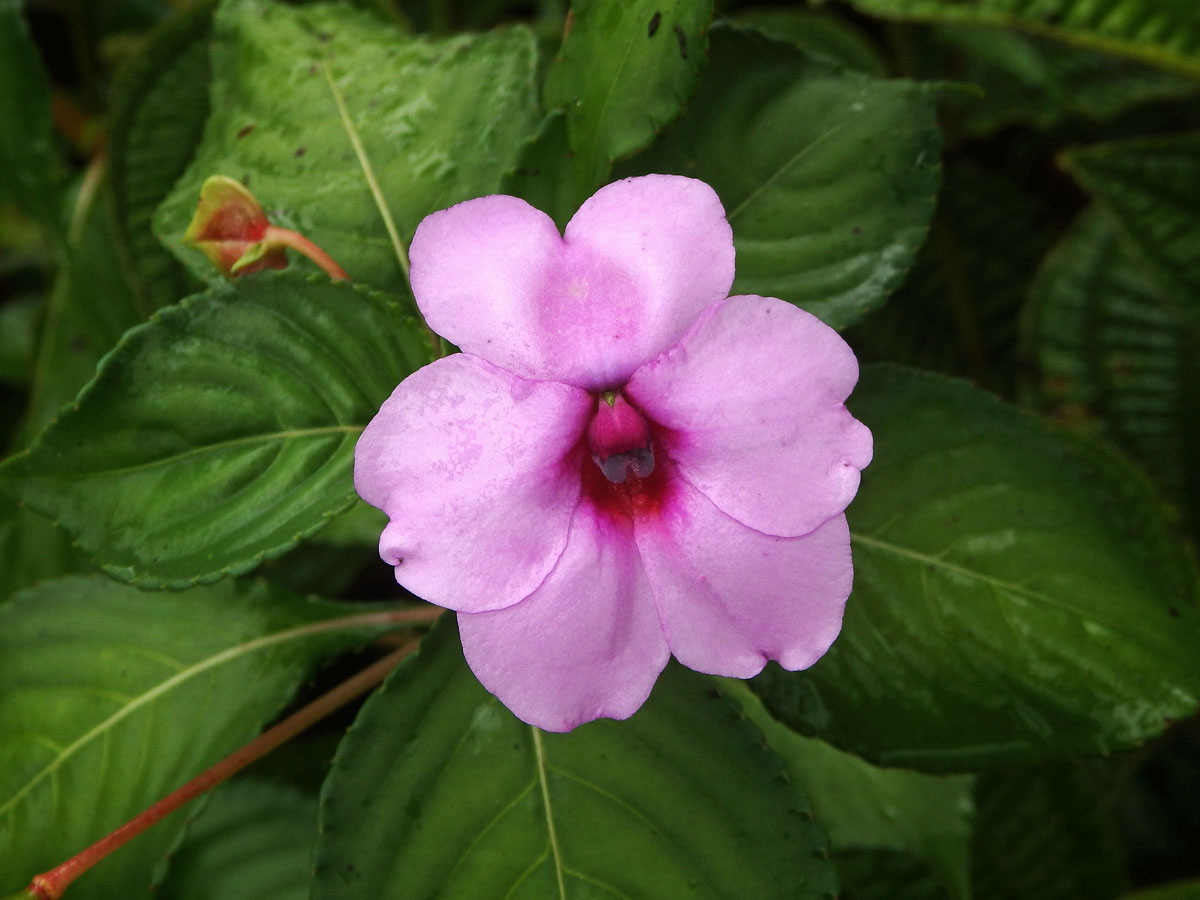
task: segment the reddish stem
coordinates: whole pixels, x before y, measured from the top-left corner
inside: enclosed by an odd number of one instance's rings
[[[412,639],[388,655],[302,708],[147,809],[83,851],[52,869],[33,878],[24,895],[33,900],[58,900],[74,880],[134,837],[184,805],[214,787],[326,716],[380,683],[393,668],[418,645],[420,639]]]
[[[314,243],[295,231],[271,225],[267,227],[262,239],[264,243],[286,246],[297,251],[314,262],[335,281],[349,280],[349,275],[324,251]]]

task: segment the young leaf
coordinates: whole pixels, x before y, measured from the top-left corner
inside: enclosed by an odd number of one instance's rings
[[[317,243],[357,280],[398,293],[407,289],[385,221],[369,183],[373,176],[403,241],[407,241],[424,215],[465,199],[495,192],[535,126],[534,41],[521,27],[436,40],[405,35],[371,15],[338,3],[294,7],[266,0],[238,0],[222,3],[214,19],[211,114],[194,160],[155,216],[155,231],[200,276],[212,280],[216,274],[202,255],[179,244],[206,178],[221,174],[246,182],[276,225],[296,230]],[[359,139],[373,175],[369,177],[356,152],[354,140]]]
[[[889,366],[868,366],[849,406],[875,433],[875,458],[849,511],[856,578],[842,633],[827,655],[807,672],[787,673],[772,667],[754,683],[771,711],[788,723],[884,764],[943,770],[1107,752],[1159,735],[1171,720],[1193,714],[1200,699],[1200,670],[1195,663],[1200,627],[1195,569],[1138,473],[1107,453],[1070,439],[965,383]]]
[[[1111,0],[1099,3],[1088,0],[977,0],[966,3],[956,0],[850,0],[861,11],[886,17],[1011,27],[1056,38],[1070,44],[1121,54],[1193,75],[1200,74],[1200,6],[1189,0]]]
[[[574,190],[569,205],[576,207],[606,180],[612,161],[628,156],[647,145],[663,126],[677,118],[694,89],[707,56],[706,32],[713,16],[713,0],[577,0],[572,7],[560,52],[548,72],[544,90],[545,106],[564,108]]]
[[[710,183],[721,197],[734,231],[738,265],[733,292],[778,297],[795,303],[839,328],[850,324],[881,303],[900,281],[926,235],[938,186],[940,135],[935,122],[933,97],[929,87],[902,81],[880,81],[807,58],[792,47],[751,31],[715,27],[711,37],[711,60],[699,90],[684,119],[630,165],[639,172],[659,171],[695,176]]]
[[[1033,388],[1035,402],[1069,426],[1108,437],[1142,463],[1167,496],[1179,503],[1193,524],[1200,523],[1200,474],[1195,463],[1200,456],[1200,434],[1194,425],[1200,417],[1200,320],[1187,311],[1187,299],[1162,289],[1104,211],[1094,208],[1084,211],[1045,262],[1035,282],[1026,322],[1026,353],[1036,362],[1039,376]]]
[[[33,875],[64,861],[253,737],[325,658],[358,645],[390,628],[387,615],[306,601],[263,585],[232,581],[175,595],[149,594],[95,575],[45,582],[0,608],[0,895],[22,888]],[[148,889],[153,866],[176,839],[183,824],[178,815],[148,831],[81,878],[71,895],[99,898],[133,896]]]
[[[320,276],[309,280],[286,274],[258,275],[237,286],[220,286],[164,310],[126,336],[76,402],[29,450],[4,465],[14,492],[29,505],[59,520],[97,564],[116,576],[143,586],[178,587],[248,570],[264,558],[281,554],[353,502],[352,453],[358,434],[400,380],[431,357],[423,329],[383,296]]]
[[[309,860],[317,829],[317,799],[266,780],[247,778],[233,781],[216,790],[197,820],[189,825],[185,842],[171,854],[167,878],[155,887],[154,896],[162,900],[307,900],[311,869]]]
[[[596,721],[567,734],[544,734],[518,721],[480,686],[464,663],[453,622],[447,616],[424,642],[417,656],[400,668],[366,705],[343,744],[323,792],[314,899],[357,898],[408,900],[467,896],[525,898],[602,896],[647,898],[833,897],[837,883],[825,855],[825,839],[813,822],[804,798],[789,785],[778,760],[709,679],[676,666],[667,668],[646,705],[628,722]]]

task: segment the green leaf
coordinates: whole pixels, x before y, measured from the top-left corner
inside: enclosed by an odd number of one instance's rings
[[[1200,879],[1193,879],[1169,885],[1155,887],[1123,895],[1122,900],[1200,900]]]
[[[771,717],[745,682],[724,678],[721,683],[728,694],[739,701],[748,718],[763,731],[772,750],[782,757],[791,780],[802,788],[811,800],[815,819],[827,830],[838,867],[854,850],[887,851],[919,860],[927,871],[936,873],[940,893],[958,900],[970,899],[969,850],[973,812],[973,775],[936,776],[908,770],[879,768],[819,740],[803,737]],[[859,897],[865,887],[843,873],[844,888],[851,897]],[[857,874],[858,865],[847,866]],[[894,881],[887,888],[896,889]]]
[[[1200,670],[1195,663],[1200,634],[1196,571],[1138,472],[1113,456],[1055,431],[963,382],[889,366],[871,366],[850,400],[851,409],[875,434],[875,457],[849,510],[856,580],[841,635],[826,655],[808,672],[786,673],[773,666],[753,684],[773,713],[789,724],[881,763],[942,771],[1101,752],[1127,747],[1161,733],[1170,720],[1192,715],[1200,701]]]
[[[536,124],[535,47],[530,33],[521,27],[439,40],[407,36],[370,15],[341,4],[316,4],[294,7],[264,0],[237,0],[221,4],[214,21],[210,118],[194,160],[154,218],[156,234],[200,277],[215,281],[216,273],[199,251],[181,246],[180,240],[197,204],[201,183],[216,173],[241,180],[255,194],[274,224],[298,231],[326,250],[354,279],[398,293],[407,290],[388,232],[350,137],[357,135],[402,239],[407,240],[425,215],[465,199],[495,192]],[[338,97],[344,100],[349,118],[339,115]]]
[[[1200,417],[1200,320],[1185,311],[1186,299],[1164,291],[1103,209],[1085,210],[1046,261],[1036,280],[1026,320],[1026,354],[1037,363],[1038,379],[1033,388],[1033,402],[1073,428],[1107,437],[1142,462],[1166,495],[1179,503],[1193,524],[1200,523],[1200,475],[1194,462],[1200,457],[1200,437],[1194,425]]]
[[[435,897],[577,898],[602,896],[651,898],[833,897],[837,883],[825,855],[825,842],[802,796],[788,785],[781,764],[708,678],[669,665],[644,708],[626,722],[597,721],[564,735],[542,733],[519,722],[479,685],[464,663],[452,620],[446,616],[418,651],[365,706],[341,748],[324,790],[313,899],[355,898],[420,900]]]
[[[95,575],[52,581],[25,592],[0,609],[0,893],[18,889],[36,874],[67,859],[249,740],[281,707],[321,661],[389,629],[388,615],[305,601],[263,585],[232,581],[175,595],[149,594]],[[183,824],[178,815],[149,831],[83,876],[70,893],[81,899],[132,896],[148,889],[154,865],[175,841]]]
[[[1200,131],[1166,137],[1113,142],[1065,154],[1062,163],[1095,197],[1098,203],[1111,213],[1129,243],[1130,249],[1142,258],[1167,291],[1180,293],[1180,303],[1190,307],[1193,315],[1200,311],[1200,255],[1196,251],[1200,236]]]
[[[840,329],[880,304],[904,275],[927,232],[938,184],[940,135],[935,123],[933,95],[928,87],[904,81],[879,81],[807,58],[791,47],[750,31],[714,28],[711,40],[711,62],[695,99],[683,120],[633,163],[638,170],[692,175],[710,183],[720,195],[733,228],[738,262],[733,292],[778,297],[795,303]]]
[[[922,50],[922,64],[931,56],[949,53],[958,64],[955,77],[983,88],[984,98],[965,105],[961,113],[965,130],[972,135],[989,135],[1016,123],[1046,129],[1071,116],[1105,121],[1132,107],[1145,103],[1194,97],[1200,89],[1200,81],[1129,60],[1026,35],[986,27],[946,26],[933,29],[931,42]],[[950,59],[935,71],[945,73]]]
[[[21,11],[22,0],[0,0],[0,105],[0,201],[10,199],[44,225],[52,227],[56,220],[50,177],[53,154],[51,139],[50,86],[38,52],[31,39]]]
[[[886,77],[888,73],[879,48],[868,35],[837,14],[798,6],[760,6],[736,11],[734,21],[737,25],[748,26],[773,38],[790,43],[807,55],[831,64],[844,66],[880,78]]]
[[[423,328],[381,295],[319,276],[309,280],[285,273],[253,276],[237,286],[223,285],[157,313],[150,322],[133,330],[107,358],[75,406],[50,427],[27,454],[13,458],[2,471],[13,479],[13,490],[31,506],[55,518],[75,535],[78,545],[109,573],[143,586],[183,586],[249,570],[264,558],[279,555],[353,502],[352,455],[357,436],[400,380],[431,358]]]
[[[169,19],[150,35],[140,53],[122,72],[114,89],[108,140],[108,187],[114,222],[114,237],[142,319],[154,310],[183,298],[197,289],[195,280],[155,237],[151,221],[155,209],[185,171],[201,139],[208,112],[210,69],[208,52],[214,3],[210,0]]]
[[[56,274],[43,317],[27,413],[16,446],[25,447],[88,382],[102,356],[115,346],[123,333],[143,319],[123,274],[112,233],[113,223],[95,198],[85,198],[77,212],[79,225],[65,243],[62,264]]]
[[[612,161],[629,156],[647,145],[664,125],[677,118],[695,88],[707,56],[706,33],[713,16],[713,0],[577,0],[572,5],[561,49],[547,74],[544,91],[545,106],[565,108],[574,190],[568,205],[576,207],[607,179]]]
[[[1040,900],[1110,900],[1119,895],[1126,881],[1113,807],[1116,790],[1111,761],[1065,764],[1026,770],[1005,770],[983,773],[976,784],[977,819],[973,845],[972,876],[975,900],[1008,900],[1019,897],[1036,897]]]
[[[19,591],[47,578],[80,572],[86,567],[86,563],[70,546],[69,536],[45,517],[26,508],[4,493],[0,493],[0,605]]]
[[[190,824],[184,844],[172,854],[167,879],[155,887],[154,896],[163,900],[307,900],[311,871],[309,859],[317,831],[317,799],[262,779],[234,780],[218,789],[195,822]]]
[[[0,383],[19,385],[27,384],[34,357],[36,324],[43,310],[40,298],[30,295],[7,300],[0,308]]]
[[[949,163],[928,242],[923,246],[908,278],[883,308],[876,311],[845,335],[861,362],[884,360],[971,377],[976,383],[1009,391],[1016,379],[1015,364],[1019,311],[1040,261],[1054,240],[1053,218],[1047,201],[1024,190],[1020,184],[970,162]]]
[[[1200,75],[1200,7],[1191,0],[1109,0],[1105,3],[1089,0],[975,0],[850,0],[862,12],[888,17],[1009,27],[1058,39],[1070,44],[1120,54],[1193,75]]]

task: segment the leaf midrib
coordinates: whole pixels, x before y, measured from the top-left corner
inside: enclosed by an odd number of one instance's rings
[[[0,815],[13,812],[18,803],[40,783],[93,741],[105,735],[127,718],[193,678],[241,657],[288,641],[301,639],[327,631],[346,629],[384,622],[391,616],[391,612],[379,613],[368,613],[302,625],[236,645],[181,669],[173,676],[135,697],[127,704],[94,726],[66,747],[39,771],[33,774],[25,784],[0,806]]]
[[[1137,641],[1149,649],[1160,649],[1144,640],[1145,636],[1130,633],[1123,623],[1108,621],[1092,611],[1085,611],[1050,594],[1032,590],[1022,585],[1004,580],[975,569],[970,569],[938,557],[907,548],[891,542],[852,531],[851,536],[852,544],[860,544],[915,561],[931,567],[984,583],[1001,593],[1005,592],[1016,594],[1034,602],[1051,606],[1084,620],[1095,622],[1107,628],[1115,634],[1122,634]]]
[[[67,480],[80,480],[102,476],[120,475],[149,470],[206,454],[280,441],[341,434],[345,435],[361,433],[366,424],[344,424],[304,429],[293,429],[256,434],[198,446],[173,454],[148,461],[115,468],[95,469],[73,473],[55,473],[50,477]],[[38,477],[35,471],[32,476]]]

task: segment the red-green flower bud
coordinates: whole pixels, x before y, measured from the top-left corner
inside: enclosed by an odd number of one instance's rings
[[[282,269],[288,264],[283,245],[265,240],[271,226],[258,200],[239,182],[225,176],[210,176],[202,187],[196,212],[183,238],[184,242],[197,247],[223,274],[233,277],[268,268]]]

